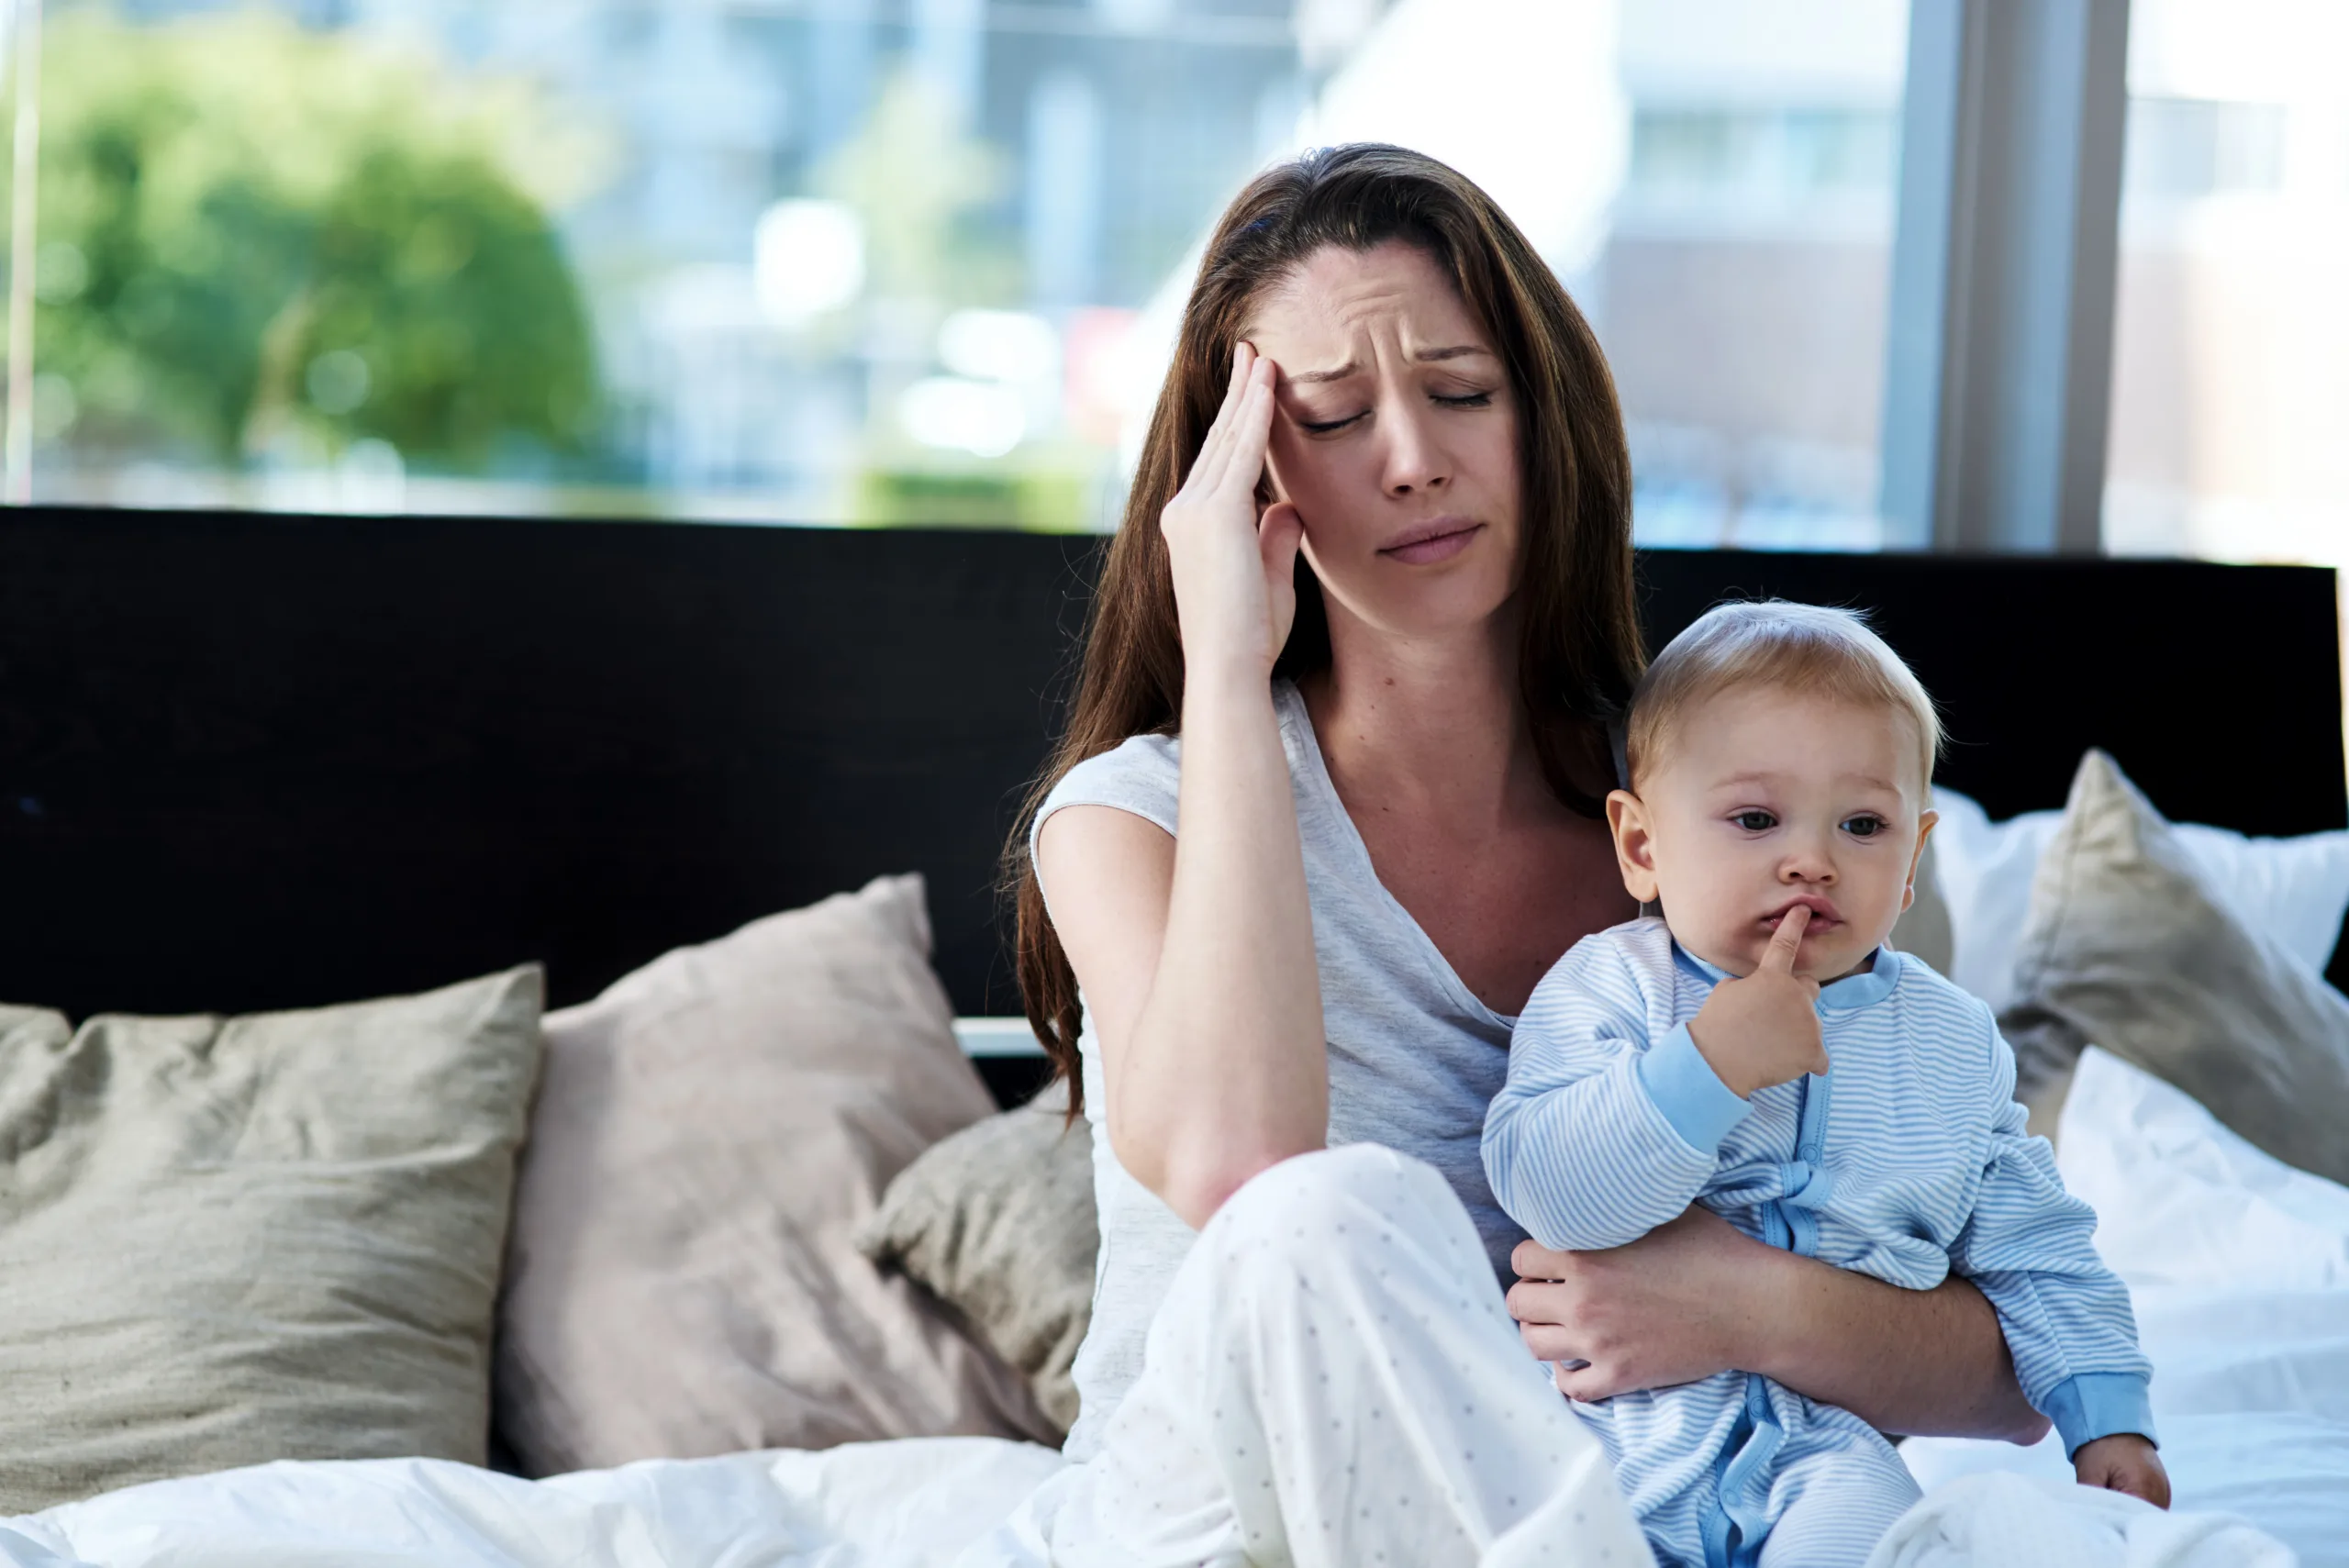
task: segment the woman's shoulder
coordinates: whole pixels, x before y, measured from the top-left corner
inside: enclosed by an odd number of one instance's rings
[[[1145,817],[1171,834],[1175,833],[1180,779],[1181,738],[1178,733],[1152,732],[1136,735],[1071,767],[1048,792],[1035,817],[1035,829],[1053,812],[1069,806],[1109,806]],[[1281,680],[1273,683],[1275,716],[1294,776],[1317,746],[1302,696],[1291,682]]]
[[[1056,810],[1072,806],[1108,806],[1142,817],[1172,834],[1175,831],[1180,774],[1180,740],[1173,735],[1148,733],[1130,737],[1119,745],[1074,764],[1053,784],[1037,812],[1036,827]]]

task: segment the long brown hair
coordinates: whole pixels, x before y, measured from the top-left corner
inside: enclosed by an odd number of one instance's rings
[[[1028,1019],[1070,1091],[1071,1116],[1083,1107],[1078,984],[1047,912],[1028,845],[1029,828],[1050,788],[1074,765],[1141,733],[1173,733],[1182,707],[1184,673],[1175,602],[1159,516],[1179,489],[1219,407],[1247,315],[1267,289],[1328,246],[1360,253],[1390,239],[1419,246],[1445,272],[1504,361],[1517,398],[1522,518],[1520,686],[1548,784],[1568,807],[1596,817],[1614,773],[1607,738],[1644,664],[1632,590],[1630,463],[1614,386],[1595,335],[1546,264],[1504,212],[1469,179],[1430,157],[1388,144],[1356,144],[1314,150],[1258,175],[1226,210],[1206,249],[1118,530],[1105,552],[1069,725],[1025,802],[1006,851],[1006,883],[1016,890],[1016,966]],[[1330,663],[1328,621],[1319,584],[1301,552],[1296,564],[1297,617],[1273,673],[1293,679]]]

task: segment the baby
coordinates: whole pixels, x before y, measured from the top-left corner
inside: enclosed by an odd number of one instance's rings
[[[1664,912],[1586,938],[1546,974],[1517,1023],[1505,1087],[1489,1108],[1482,1151],[1497,1199],[1541,1244],[1558,1251],[1617,1248],[1701,1202],[1752,1237],[1911,1289],[1932,1288],[1954,1270],[1996,1307],[2024,1394],[2058,1429],[2080,1481],[2167,1503],[2128,1295],[2092,1251],[2093,1211],[2064,1192],[2046,1141],[2025,1135],[2012,1056],[1986,1006],[1884,940],[1905,906],[1933,814],[1926,806],[1941,732],[1932,703],[1911,672],[1854,614],[1776,602],[1719,606],[1666,647],[1634,694],[1626,736],[1629,786],[1607,805],[1626,888]],[[1574,1407],[1600,1434],[1660,1561],[1670,1565],[1858,1565],[1919,1492],[1889,1442],[1855,1416],[1744,1372]]]

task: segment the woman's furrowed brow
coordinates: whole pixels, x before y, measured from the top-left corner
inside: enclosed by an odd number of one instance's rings
[[[1308,384],[1341,381],[1361,373],[1364,368],[1359,361],[1351,360],[1331,369],[1289,373],[1285,379],[1293,384]],[[1473,342],[1419,350],[1410,355],[1414,362],[1437,362],[1466,357],[1494,357],[1491,350]]]

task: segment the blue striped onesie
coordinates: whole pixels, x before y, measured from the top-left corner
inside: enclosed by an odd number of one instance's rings
[[[1599,1250],[1627,1244],[1698,1201],[1760,1240],[1911,1289],[1933,1288],[1953,1270],[1976,1284],[1997,1309],[2023,1392],[2059,1428],[2068,1453],[2096,1437],[2128,1431],[2152,1437],[2148,1362],[2137,1347],[2128,1292],[2092,1251],[2093,1210],[2063,1190],[2047,1142],[2027,1135],[2014,1093],[2015,1063],[1987,1007],[1914,958],[1879,948],[1871,969],[1824,986],[1817,1002],[1831,1071],[1738,1097],[1696,1049],[1687,1027],[1725,973],[1680,949],[1661,919],[1648,917],[1580,941],[1543,977],[1515,1027],[1506,1085],[1489,1107],[1482,1150],[1495,1196],[1537,1241],[1554,1250]],[[1856,1417],[1748,1373],[1729,1372],[1692,1384],[1574,1407],[1600,1433],[1660,1562],[1719,1567],[1859,1564],[1919,1493],[1890,1443]]]

